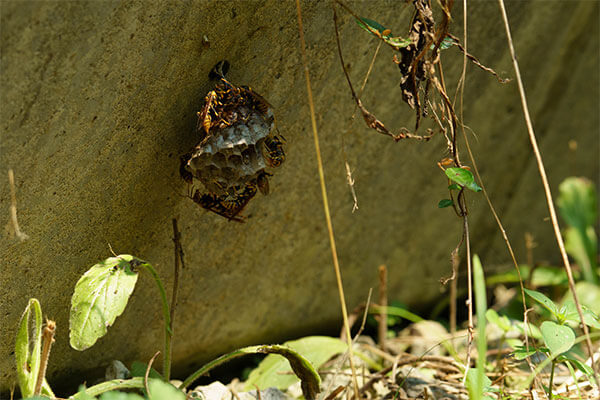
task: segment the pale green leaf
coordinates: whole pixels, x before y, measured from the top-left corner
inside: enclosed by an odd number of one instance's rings
[[[92,346],[98,339],[106,334],[108,326],[112,325],[117,317],[122,314],[135,287],[138,276],[135,266],[142,263],[134,257],[129,255],[122,255],[110,258],[90,268],[81,278],[76,285],[71,303],[70,320],[70,345],[77,350],[84,350]]]
[[[174,400],[185,400],[186,398],[185,394],[174,386],[169,383],[163,381],[159,379],[150,379],[149,382],[149,400],[161,400],[165,399]]]

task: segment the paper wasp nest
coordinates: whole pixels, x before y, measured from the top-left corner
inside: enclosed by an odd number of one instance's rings
[[[266,115],[241,105],[238,109],[240,113],[246,115],[245,122],[233,124],[217,130],[208,137],[192,154],[187,164],[186,168],[193,176],[204,184],[208,191],[220,195],[224,194],[228,188],[242,185],[256,179],[264,170],[268,166],[263,155],[264,141],[274,128],[274,120],[272,110],[268,109]]]
[[[268,177],[272,175],[265,169],[277,167],[285,160],[282,138],[274,134],[275,120],[271,106],[263,98],[248,87],[236,87],[223,78],[216,88],[207,94],[202,111],[198,113],[197,133],[201,136],[201,141],[193,150],[182,157],[181,176],[190,184],[195,179],[201,182],[207,190],[203,195],[198,189],[191,198],[204,208],[230,219],[242,221],[243,217],[238,216],[247,203],[252,199],[259,189],[264,195],[269,192]]]

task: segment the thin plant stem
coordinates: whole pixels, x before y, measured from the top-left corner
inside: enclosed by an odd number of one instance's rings
[[[180,260],[183,264],[183,252],[181,246],[180,239],[181,235],[177,226],[177,221],[174,217],[172,220],[174,249],[174,277],[171,302],[170,305],[170,325],[169,325],[171,337],[172,337],[174,330],[174,318],[177,301],[178,286],[180,265]],[[170,367],[166,370],[165,378],[168,382],[170,378]],[[169,351],[168,358],[172,359],[172,343],[167,350]]]
[[[549,400],[552,400],[553,398],[553,391],[552,389],[554,377],[556,362],[556,360],[552,360],[551,371],[549,382],[548,393]]]
[[[464,238],[464,234],[460,242],[451,253],[452,273],[450,285],[449,313],[450,323],[450,333],[454,335],[456,333],[457,317],[457,286],[458,282],[456,277],[457,277],[460,264],[459,249],[462,244]],[[454,346],[454,339],[451,340]]]
[[[503,0],[498,0],[507,36],[507,38],[517,82],[525,120],[531,145],[535,156],[539,172],[543,186],[554,232],[567,275],[570,289],[578,312],[585,337],[586,346],[590,357],[595,380],[598,384],[598,378],[597,367],[594,361],[594,354],[588,328],[584,322],[583,313],[575,288],[575,284],[572,271],[561,234],[551,192],[546,173],[545,168],[537,142],[528,107],[524,88],[510,30],[510,28]]]
[[[163,376],[168,380],[170,375],[171,359],[171,341],[172,339],[171,322],[169,305],[167,299],[165,288],[156,271],[150,264],[146,263],[140,265],[145,268],[152,276],[156,283],[160,293],[162,304],[163,314],[165,321],[165,348],[163,360]]]
[[[77,400],[87,399],[91,396],[94,397],[106,392],[115,390],[132,389],[144,389],[144,377],[136,377],[129,379],[125,380],[121,379],[117,379],[106,381],[88,388],[86,388],[84,392],[80,392],[73,395],[70,398]]]
[[[465,380],[470,367],[471,357],[471,351],[474,339],[473,306],[472,270],[471,253],[468,220],[466,213],[463,217],[463,228],[465,237],[467,265],[468,302],[468,331],[467,352],[465,376]]]
[[[157,356],[161,353],[158,350],[150,360],[147,366],[144,376],[144,387],[149,398],[150,397],[151,398],[150,392],[148,384],[148,381],[152,365]],[[168,380],[168,378],[165,379]]]
[[[379,272],[379,300],[380,310],[379,314],[378,335],[379,347],[384,351],[386,347],[387,325],[387,307],[388,303],[387,288],[387,269],[385,265],[381,265],[378,270]]]
[[[347,181],[350,188],[353,199],[353,203],[352,212],[354,213],[358,208],[358,201],[354,185],[356,183],[352,177],[352,172],[348,161],[347,152],[346,154],[345,136],[350,133],[351,124],[355,118],[356,110],[359,106],[355,105],[353,113],[350,120],[350,125],[347,130],[346,135],[342,135],[342,154],[346,170]],[[376,49],[366,74],[359,92],[359,97],[361,97],[375,62],[376,58],[383,42],[379,41]]]
[[[303,31],[301,8],[299,0],[296,0],[296,4],[301,51],[302,55],[305,75],[313,136],[317,161],[324,210],[328,231],[339,297],[348,346],[349,360],[352,372],[354,390],[356,400],[360,399],[359,390],[356,371],[353,358],[352,339],[348,320],[348,316],[340,269],[330,213],[328,201],[321,155],[316,120],[314,104],[309,74],[308,61],[306,51],[306,46]]]

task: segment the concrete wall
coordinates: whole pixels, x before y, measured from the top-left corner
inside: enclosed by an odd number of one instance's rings
[[[149,277],[143,275],[125,313],[94,347],[80,354],[68,347],[68,313],[73,287],[86,268],[110,255],[109,243],[116,252],[134,254],[153,263],[168,285],[172,280],[171,218],[178,217],[186,256],[175,326],[175,373],[240,345],[276,341],[337,326],[341,321],[318,180],[299,46],[294,1],[220,1],[216,2],[1,2],[1,167],[15,170],[20,228],[31,238],[23,243],[4,234],[0,249],[0,372],[1,390],[6,390],[14,381],[14,338],[17,322],[30,296],[40,299],[45,315],[58,321],[57,339],[49,369],[50,381],[57,381],[106,364],[110,359],[147,360],[162,346],[162,322],[156,288]],[[306,39],[331,208],[349,308],[365,300],[370,287],[376,286],[378,264],[388,265],[391,297],[421,308],[440,295],[439,278],[450,272],[449,254],[461,235],[461,223],[450,210],[437,210],[437,201],[447,196],[445,179],[435,163],[447,154],[441,135],[428,143],[394,142],[356,122],[348,122],[354,108],[337,57],[329,2],[305,2],[303,7]],[[510,1],[507,5],[535,127],[554,191],[565,176],[584,175],[598,182],[599,116],[598,2]],[[249,221],[242,225],[205,212],[184,196],[187,186],[178,178],[178,156],[197,142],[192,130],[205,93],[212,88],[206,74],[222,58],[233,63],[229,77],[234,83],[250,85],[274,106],[280,132],[287,138],[287,160],[271,180],[271,194],[253,199],[246,211]],[[524,261],[523,234],[532,231],[539,244],[535,257],[559,261],[547,214],[546,204],[526,134],[515,82],[505,85],[470,65],[466,84],[465,123],[476,132],[472,142],[485,182],[514,242],[518,257]],[[514,77],[497,2],[469,2],[469,51],[504,76]],[[388,127],[413,126],[414,117],[401,100],[398,70],[387,47],[382,49],[362,100]],[[507,263],[509,258],[482,195],[469,194],[472,246],[487,265]],[[340,11],[346,63],[357,87],[367,69],[377,42]],[[403,33],[412,10],[398,1],[350,2],[355,11]],[[444,51],[443,62],[451,93],[462,67],[462,56],[454,49]],[[360,209],[354,215],[341,152],[342,134],[354,174]],[[7,178],[1,178],[0,209],[7,213],[10,202]],[[462,37],[462,6],[456,3],[452,32]],[[568,140],[577,140],[577,151],[568,151]]]

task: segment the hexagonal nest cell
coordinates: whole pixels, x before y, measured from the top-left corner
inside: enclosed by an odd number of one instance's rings
[[[196,131],[201,137],[200,143],[182,157],[180,171],[182,178],[191,184],[196,180],[201,182],[207,191],[203,194],[197,189],[191,198],[204,208],[232,220],[241,222],[245,219],[239,214],[259,189],[264,195],[269,192],[268,177],[273,175],[265,169],[279,167],[285,158],[282,137],[274,134],[275,120],[271,106],[266,100],[247,86],[236,87],[222,77],[215,88],[206,95],[202,111],[198,112],[198,120]]]

